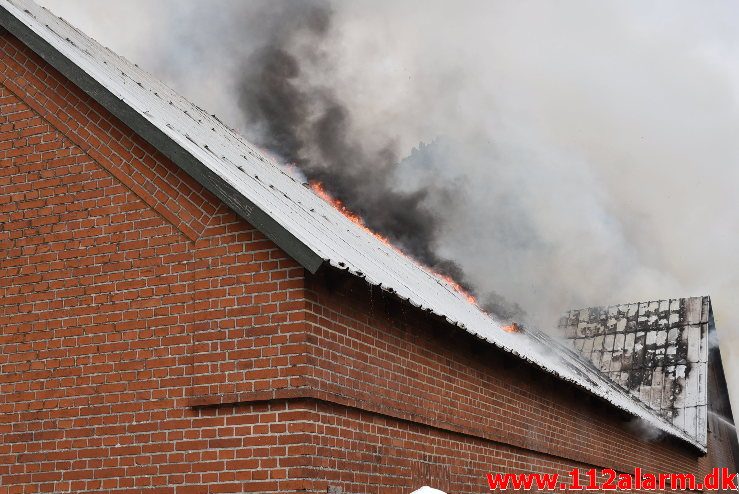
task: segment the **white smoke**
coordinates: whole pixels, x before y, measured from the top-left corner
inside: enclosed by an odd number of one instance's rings
[[[632,433],[641,440],[647,442],[655,442],[661,439],[665,435],[662,431],[646,420],[639,417],[635,417],[625,424],[625,429]]]
[[[304,83],[330,88],[351,112],[353,131],[371,150],[393,140],[401,156],[410,155],[419,142],[429,143],[398,170],[400,188],[443,182],[460,185],[465,194],[454,201],[429,200],[442,222],[440,252],[459,263],[477,288],[494,291],[521,305],[540,326],[554,325],[557,314],[569,308],[672,297],[711,294],[728,377],[736,395],[739,382],[739,317],[733,307],[739,291],[739,165],[739,67],[739,32],[735,28],[739,6],[726,2],[521,2],[465,2],[335,2],[333,29],[321,48],[334,69],[311,71],[311,60],[305,60]],[[159,1],[106,2],[45,0],[44,4],[108,46],[146,68],[234,126],[249,130],[234,101],[234,93],[246,58],[262,35],[258,15],[266,3]]]

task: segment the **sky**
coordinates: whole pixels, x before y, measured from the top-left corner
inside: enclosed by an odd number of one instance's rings
[[[44,5],[108,47],[153,73],[190,99],[264,146],[271,128],[255,117],[248,95],[261,73],[256,53],[278,41],[294,56],[298,71],[288,77],[291,88],[307,99],[305,119],[290,128],[303,144],[300,156],[315,165],[326,155],[310,145],[317,123],[330,103],[343,109],[344,148],[362,155],[363,170],[371,174],[373,159],[398,158],[387,187],[408,194],[422,193],[424,210],[434,218],[429,239],[437,256],[455,262],[478,293],[498,295],[507,307],[521,307],[525,321],[547,330],[566,309],[710,294],[733,403],[739,398],[739,311],[734,310],[739,292],[739,120],[739,7],[733,2],[508,1],[354,1],[266,2],[162,0],[150,1],[41,0]],[[328,15],[326,26],[300,24],[301,5],[317,5]]]

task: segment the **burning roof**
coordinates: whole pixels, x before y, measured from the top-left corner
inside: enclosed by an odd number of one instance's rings
[[[541,333],[503,326],[481,310],[452,280],[444,279],[415,262],[350,218],[296,179],[216,118],[188,101],[158,80],[29,0],[0,0],[0,24],[16,36],[73,82],[194,178],[314,274],[322,265],[347,271],[423,310],[434,313],[454,325],[505,351],[509,352],[635,416],[642,418],[666,433],[705,451],[705,440],[688,433],[610,379],[585,358]]]

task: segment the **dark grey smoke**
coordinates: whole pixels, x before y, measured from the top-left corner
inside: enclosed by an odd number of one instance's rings
[[[322,50],[330,32],[333,12],[329,4],[321,1],[284,4],[280,10],[264,11],[264,23],[269,27],[264,44],[256,49],[244,65],[243,76],[238,83],[239,105],[252,129],[259,129],[250,138],[300,169],[309,181],[321,182],[326,191],[363,219],[369,228],[383,235],[409,255],[438,272],[450,276],[468,291],[475,292],[458,264],[439,255],[437,251],[437,242],[440,232],[440,219],[428,206],[429,193],[442,194],[451,201],[460,192],[449,185],[418,188],[412,191],[400,190],[395,186],[398,159],[395,142],[388,142],[378,151],[367,151],[360,140],[353,135],[350,113],[331,89],[318,86],[307,86],[301,78],[305,63],[311,64],[311,69],[331,73],[330,61]],[[480,297],[482,307],[505,320],[521,314],[521,310],[496,294],[487,294]]]

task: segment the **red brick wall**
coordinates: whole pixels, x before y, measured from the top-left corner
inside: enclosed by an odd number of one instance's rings
[[[673,442],[642,443],[625,429],[622,414],[445,324],[370,289],[362,282],[327,273],[311,277],[274,245],[8,34],[0,35],[0,492],[324,492],[338,486],[345,492],[406,492],[425,483],[457,492],[486,492],[484,472],[508,469],[566,471],[577,465],[693,470],[701,465],[693,451]]]
[[[699,475],[714,466],[709,457],[702,458],[688,447],[670,440],[644,441],[638,440],[643,431],[626,417],[578,390],[504,354],[463,333],[444,329],[447,325],[375,292],[371,295],[364,284],[338,275],[310,278],[308,286],[311,361],[315,366],[316,386],[332,401],[496,443],[508,444],[546,456],[557,457],[567,462],[632,471],[637,466],[655,472],[693,472]],[[712,450],[724,448],[726,437],[719,445],[712,436]]]
[[[287,386],[295,377],[300,360],[303,270],[257,231],[233,214],[176,167],[8,35],[0,37],[0,492],[100,491],[155,486],[210,483],[247,475],[252,463],[223,463],[247,453],[251,441],[281,443],[256,425],[239,429],[239,434],[258,427],[261,437],[220,440],[236,433],[232,424],[281,422],[270,410],[288,408],[284,403],[258,412],[242,409],[247,415],[201,429],[201,416],[210,412],[188,408],[193,396]],[[257,449],[255,455],[267,471],[273,462],[267,449]],[[285,469],[268,475],[285,477]]]
[[[580,485],[588,485],[588,478],[585,473],[592,465],[572,461],[497,442],[459,434],[442,429],[326,403],[316,402],[311,409],[316,436],[310,452],[322,459],[312,468],[306,469],[306,475],[318,479],[308,484],[311,492],[327,492],[329,487],[341,488],[343,492],[374,494],[408,493],[423,485],[431,485],[448,493],[465,494],[490,492],[485,476],[487,472],[506,472],[517,473],[542,472],[564,476],[569,483],[569,472],[574,468],[580,468]],[[603,482],[606,478],[598,474],[598,482]]]

